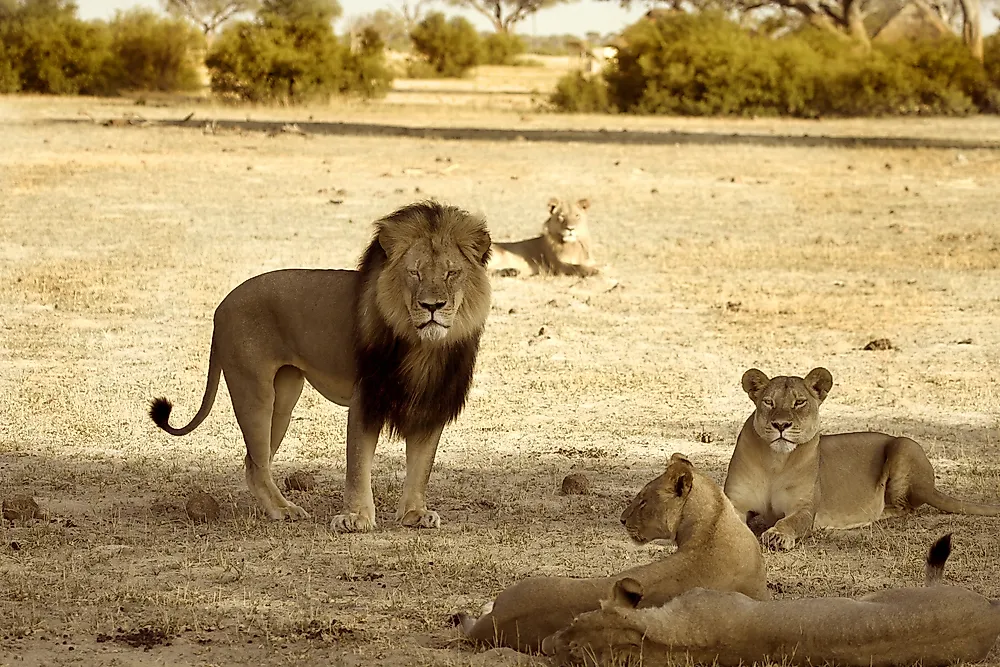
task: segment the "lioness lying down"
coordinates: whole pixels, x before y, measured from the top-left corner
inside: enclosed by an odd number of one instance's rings
[[[902,514],[926,503],[945,512],[1000,516],[1000,507],[958,500],[935,489],[934,472],[921,447],[911,439],[872,432],[862,432],[820,436],[819,407],[833,386],[832,376],[825,368],[815,368],[805,377],[777,377],[770,379],[756,368],[746,371],[741,382],[756,408],[740,432],[723,489],[740,514],[766,527],[761,536],[763,543],[775,549],[790,549],[815,527],[845,529],[867,525],[881,518]]]
[[[776,663],[798,665],[838,664],[865,667],[920,664],[924,667],[984,659],[1000,634],[1000,601],[993,602],[964,588],[939,583],[944,564],[950,552],[950,534],[937,541],[928,555],[926,587],[877,591],[856,600],[845,598],[812,598],[758,602],[740,593],[694,589],[659,607],[636,609],[644,600],[642,584],[633,579],[619,580],[600,610],[581,615],[571,625],[543,641],[544,653],[555,656],[560,664],[622,664],[630,658],[639,658],[647,665],[664,664],[669,657],[723,665]]]
[[[590,205],[589,199],[581,199],[574,203],[554,198],[548,202],[549,216],[544,224],[540,236],[516,242],[497,242],[492,244],[492,255],[488,267],[491,272],[507,275],[535,275],[539,274],[589,276],[599,273],[590,251],[591,241],[586,212]]]
[[[677,551],[656,562],[631,568],[611,577],[583,578],[557,577],[532,577],[518,582],[501,592],[494,602],[484,607],[484,615],[478,620],[462,613],[457,617],[463,633],[477,642],[514,648],[521,651],[538,651],[544,638],[569,624],[576,615],[599,608],[600,601],[609,595],[617,578],[628,577],[641,582],[647,594],[643,606],[658,605],[693,587],[738,591],[756,599],[768,599],[765,568],[757,540],[737,514],[716,483],[694,470],[692,464],[680,454],[674,454],[665,472],[645,486],[622,514],[621,521],[634,541],[641,544],[657,539],[675,540]]]

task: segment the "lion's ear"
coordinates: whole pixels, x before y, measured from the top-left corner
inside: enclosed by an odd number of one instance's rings
[[[461,251],[470,261],[478,263],[482,266],[486,267],[491,255],[491,238],[484,220],[479,219],[479,223],[473,227],[468,233],[463,235],[458,241]]]
[[[590,208],[590,202],[589,198],[583,198],[578,200],[577,204],[581,209],[586,210]]]
[[[810,371],[804,379],[806,386],[817,398],[820,402],[824,401],[826,397],[832,388],[833,384],[832,374],[826,369],[822,367],[817,367]]]
[[[752,401],[756,404],[760,396],[760,394],[769,382],[769,378],[761,371],[755,368],[752,368],[745,372],[741,380],[742,387]]]
[[[549,213],[551,214],[555,212],[559,205],[560,200],[554,197],[549,199],[548,204]]]
[[[601,608],[604,609],[609,607],[636,608],[643,597],[643,589],[641,583],[631,577],[626,577],[615,582],[612,593],[609,599],[601,602]]]

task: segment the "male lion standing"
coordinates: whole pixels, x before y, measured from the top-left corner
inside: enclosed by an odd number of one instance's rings
[[[406,475],[396,516],[407,527],[437,528],[440,516],[426,507],[425,492],[442,429],[460,414],[469,391],[481,335],[490,306],[490,283],[486,272],[491,240],[484,221],[460,209],[431,202],[408,205],[375,222],[375,234],[356,270],[281,270],[258,275],[235,288],[216,309],[206,391],[200,409],[188,425],[175,429],[168,424],[172,404],[162,397],[153,401],[149,414],[157,425],[172,435],[186,435],[208,416],[223,372],[248,451],[245,461],[247,486],[271,519],[304,518],[308,513],[285,498],[274,483],[270,467],[306,378],[329,401],[349,407],[347,430],[347,470],[343,513],[333,517],[332,528],[345,531],[368,531],[377,527],[370,474],[378,437],[383,429],[406,440]]]

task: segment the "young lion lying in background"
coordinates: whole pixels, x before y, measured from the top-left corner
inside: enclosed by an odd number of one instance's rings
[[[642,606],[660,605],[686,590],[697,587],[740,592],[756,599],[768,599],[765,567],[757,540],[714,481],[695,471],[691,463],[680,454],[674,454],[665,472],[642,489],[621,516],[621,521],[634,541],[641,544],[657,539],[675,540],[678,551],[656,562],[631,568],[611,577],[581,578],[559,577],[532,577],[518,582],[501,592],[494,603],[486,605],[483,616],[477,620],[465,614],[457,615],[463,634],[477,642],[514,648],[521,651],[538,651],[543,639],[571,623],[576,615],[599,608],[600,600],[608,597],[618,579],[628,577],[640,582],[647,593]]]
[[[968,589],[939,583],[950,550],[950,534],[938,539],[928,554],[925,587],[883,590],[855,599],[829,597],[756,602],[740,593],[697,589],[681,595],[659,608],[636,609],[644,604],[643,585],[633,579],[620,579],[600,610],[581,615],[572,624],[544,641],[544,653],[556,656],[558,664],[618,665],[635,658],[646,664],[667,664],[668,659],[724,665],[756,664],[803,665],[839,664],[866,667],[921,664],[925,667],[985,659],[1000,634],[1000,601],[992,601]]]
[[[541,236],[514,242],[496,242],[492,244],[492,254],[488,267],[491,272],[507,275],[558,275],[591,276],[599,273],[590,251],[591,241],[586,212],[590,205],[589,199],[581,199],[574,203],[552,198],[548,202],[549,216],[543,226]]]

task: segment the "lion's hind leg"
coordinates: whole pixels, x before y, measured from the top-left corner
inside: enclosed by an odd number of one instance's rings
[[[287,385],[291,379],[288,374],[282,376],[280,395],[275,389],[279,387],[277,375],[271,383],[258,377],[231,372],[227,372],[226,377],[235,413],[248,451],[245,460],[247,486],[266,513],[272,520],[305,518],[309,515],[301,508],[286,500],[274,483],[271,471],[271,458],[280,441],[272,446],[272,434],[279,431],[283,437],[294,401],[288,406],[290,394]],[[282,415],[277,414],[276,407],[281,407]],[[302,390],[300,374],[298,390]]]

